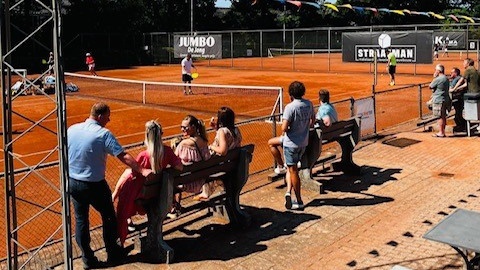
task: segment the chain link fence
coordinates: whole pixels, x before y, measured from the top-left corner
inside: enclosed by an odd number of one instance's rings
[[[20,184],[27,183],[31,186],[20,189],[22,193],[16,194],[17,201],[16,206],[19,214],[16,218],[19,224],[23,224],[30,218],[28,225],[24,227],[20,225],[17,234],[24,244],[24,256],[19,256],[19,263],[24,264],[27,269],[47,269],[52,266],[62,264],[64,260],[61,231],[56,234],[46,242],[43,242],[47,234],[51,234],[50,230],[60,225],[51,223],[60,221],[61,211],[60,202],[50,200],[55,195],[45,191],[48,181],[38,181],[39,175],[32,172],[30,167],[16,171]],[[377,134],[381,130],[409,121],[430,116],[431,112],[426,108],[425,103],[430,97],[431,93],[427,83],[399,87],[386,91],[375,93],[371,96],[356,100],[352,98],[332,102],[337,110],[339,119],[345,119],[355,115],[355,103],[364,99],[374,99],[375,126],[373,130],[362,130],[362,138]],[[274,161],[266,141],[272,137],[281,134],[280,127],[281,114],[276,114],[239,121],[237,125],[242,133],[243,140],[242,144],[255,144],[255,150],[250,168],[251,175],[270,170],[274,167]],[[118,179],[125,169],[125,165],[115,158],[108,156],[106,179],[113,191]],[[101,235],[101,218],[96,211],[91,211],[92,249],[100,249],[104,247]],[[51,179],[59,179],[58,172],[58,162],[49,162],[36,169],[42,171],[42,175],[46,176]],[[143,142],[124,146],[128,153],[135,156],[144,149]],[[5,259],[6,253],[5,249],[0,249],[0,268],[5,269]],[[164,137],[164,143],[169,146],[171,140],[182,134]],[[26,261],[27,253],[38,252],[32,261]],[[73,247],[73,255],[76,259],[80,254],[76,243]],[[213,141],[215,134],[214,130],[208,130],[209,141]],[[5,231],[6,224],[0,224],[0,230]],[[4,192],[3,181],[0,188],[0,193]],[[0,214],[5,215],[5,209],[0,208]],[[1,240],[0,246],[5,247],[5,240]],[[73,229],[75,225],[74,217],[71,219]],[[318,109],[318,104],[315,108],[315,113]],[[51,185],[58,186],[58,182]]]

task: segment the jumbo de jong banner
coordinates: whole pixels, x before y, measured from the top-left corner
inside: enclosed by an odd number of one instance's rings
[[[373,62],[376,53],[378,62],[387,62],[387,54],[386,47],[381,47],[379,39],[380,35],[387,36],[390,42],[390,47],[395,55],[398,63],[416,63],[431,64],[433,61],[433,39],[432,37],[433,31],[418,31],[414,32],[364,32],[342,33],[342,60],[345,62]]]
[[[174,35],[174,58],[184,58],[189,52],[194,58],[217,59],[222,59],[222,40],[221,35],[196,35],[192,36],[188,35]]]

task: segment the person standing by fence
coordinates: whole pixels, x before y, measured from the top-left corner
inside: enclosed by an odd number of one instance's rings
[[[88,68],[88,69],[93,76],[98,76],[95,70],[95,61],[93,57],[90,53],[86,53],[86,64]]]
[[[134,171],[149,179],[153,177],[152,170],[143,168],[130,154],[126,153],[115,137],[105,126],[110,120],[110,109],[107,104],[100,102],[93,105],[89,117],[84,122],[75,124],[69,127],[67,132],[68,140],[69,180],[69,193],[72,199],[75,215],[75,237],[82,254],[82,258],[85,269],[102,267],[103,263],[98,260],[90,246],[91,239],[90,234],[89,211],[90,205],[101,214],[103,226],[103,236],[109,264],[114,264],[124,259],[128,253],[116,243],[119,238],[117,231],[117,221],[111,195],[111,191],[105,177],[106,170],[107,154],[117,157],[123,163],[129,166]]]
[[[460,87],[462,77],[460,74],[460,70],[455,66],[451,71],[450,84],[449,93],[450,91],[452,101],[452,105],[455,111],[454,120],[456,125],[453,129],[454,132],[462,132],[466,131],[467,124],[465,119],[463,118],[464,102],[463,94],[465,93],[465,87]]]
[[[283,146],[285,162],[287,166],[287,172],[286,176],[287,190],[285,194],[285,205],[286,209],[301,210],[305,209],[301,195],[301,184],[297,165],[305,151],[309,138],[309,128],[314,124],[315,115],[312,102],[303,98],[306,90],[304,84],[298,81],[293,81],[289,87],[290,103],[286,105],[283,115],[282,127],[282,131],[285,135],[283,139]],[[296,197],[296,201],[292,201],[291,196],[292,187]]]
[[[433,90],[432,99],[433,104],[432,107],[433,114],[435,117],[439,117],[438,123],[439,129],[438,133],[434,133],[433,137],[446,137],[445,133],[446,119],[447,111],[449,111],[451,107],[451,102],[449,94],[449,82],[447,78],[444,73],[444,66],[438,63],[435,68],[434,78],[428,87]]]
[[[466,87],[468,93],[479,93],[480,91],[480,76],[477,70],[474,66],[474,60],[469,58],[466,58],[463,63],[463,65],[465,69],[464,74],[461,80],[461,84],[463,84],[459,87]]]

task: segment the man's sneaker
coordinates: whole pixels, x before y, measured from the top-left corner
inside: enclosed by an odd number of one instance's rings
[[[292,205],[291,194],[287,192],[285,195],[285,205],[286,209],[292,209]]]
[[[286,167],[281,167],[277,166],[274,170],[275,173],[278,174],[285,174],[287,171]]]
[[[294,202],[291,204],[291,208],[289,209],[296,210],[304,210],[304,206],[305,207],[303,203],[304,202]]]

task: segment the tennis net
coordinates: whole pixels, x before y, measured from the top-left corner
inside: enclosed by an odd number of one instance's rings
[[[314,57],[318,55],[330,53],[336,53],[341,52],[341,49],[336,50],[330,49],[319,49],[297,48],[293,49],[291,48],[268,48],[267,51],[268,57],[271,58],[278,56],[287,55],[292,55],[296,54],[301,55],[308,55],[312,57]]]
[[[282,96],[283,88],[277,87],[226,85],[194,84],[173,83],[131,80],[115,78],[85,75],[73,73],[65,73],[65,80],[75,83],[79,88],[79,92],[69,93],[70,95],[137,103],[147,105],[161,106],[171,110],[183,111],[187,109],[191,111],[206,112],[216,112],[221,106],[227,106],[233,109],[237,115],[252,117],[271,115],[283,112],[283,98]],[[194,95],[185,95],[184,90],[185,86],[191,86]]]

